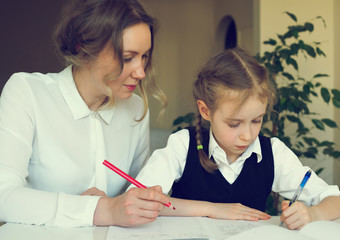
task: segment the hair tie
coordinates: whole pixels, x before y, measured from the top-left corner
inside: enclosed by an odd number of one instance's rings
[[[197,150],[198,150],[202,149],[203,151],[203,146],[201,145],[197,145]]]

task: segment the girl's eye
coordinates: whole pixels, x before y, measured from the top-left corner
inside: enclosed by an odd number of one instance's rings
[[[228,124],[230,128],[235,128],[239,126],[239,123],[234,123],[232,124],[230,123]]]
[[[258,124],[262,123],[262,118],[258,120],[253,120],[252,122],[256,124]]]

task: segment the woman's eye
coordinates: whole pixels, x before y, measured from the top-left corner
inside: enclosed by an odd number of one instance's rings
[[[123,60],[125,63],[128,62],[130,62],[132,59],[132,57],[124,57]]]

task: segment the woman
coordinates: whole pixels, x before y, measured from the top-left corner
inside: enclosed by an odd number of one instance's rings
[[[135,177],[149,153],[149,116],[147,100],[144,85],[149,85],[153,90],[152,94],[166,106],[166,98],[150,77],[145,76],[151,71],[151,58],[153,49],[154,29],[153,20],[136,0],[74,0],[64,11],[55,33],[56,46],[68,65],[61,73],[17,73],[12,75],[2,92],[0,107],[0,221],[59,226],[113,225],[128,226],[146,223],[154,220],[169,200],[161,191],[159,187],[148,189],[133,189],[124,194],[127,182],[101,164],[106,159]],[[142,98],[132,93],[138,85]]]

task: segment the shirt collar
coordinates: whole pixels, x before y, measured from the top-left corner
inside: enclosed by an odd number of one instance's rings
[[[66,103],[69,107],[72,113],[75,120],[81,119],[93,114],[93,111],[89,109],[87,105],[82,98],[79,93],[73,78],[72,71],[72,65],[70,65],[61,72],[60,72],[59,86],[63,97]],[[98,114],[103,121],[107,124],[111,124],[110,123],[113,117],[115,111],[115,107],[111,108],[98,111]]]
[[[262,154],[261,147],[259,139],[259,137],[258,136],[255,140],[246,150],[237,160],[241,159],[244,160],[250,157],[252,153],[255,153],[257,156],[257,161],[258,163],[261,162],[262,158]],[[214,155],[215,152],[219,152],[224,151],[218,144],[215,139],[212,132],[211,128],[210,127],[209,140],[209,158]],[[215,161],[220,162],[224,162],[220,160],[222,159],[215,159]],[[226,155],[225,158],[226,160]]]

